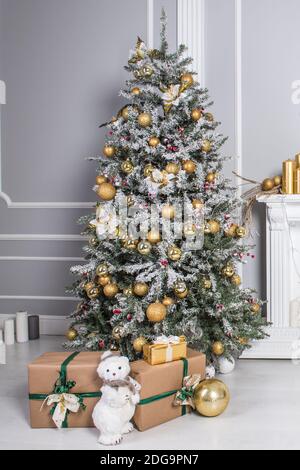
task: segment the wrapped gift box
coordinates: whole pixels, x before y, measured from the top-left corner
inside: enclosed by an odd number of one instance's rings
[[[156,365],[179,360],[187,357],[187,345],[186,338],[183,336],[179,337],[161,337],[157,339],[155,343],[151,344],[146,344],[143,349],[144,360],[148,362],[151,365]]]
[[[143,431],[176,418],[190,411],[190,407],[175,406],[174,402],[177,391],[181,391],[184,376],[189,375],[197,374],[201,375],[201,380],[205,379],[206,359],[205,355],[194,350],[188,349],[187,359],[153,366],[144,361],[137,361],[132,364],[132,377],[140,383],[142,387],[141,392],[141,402],[137,407],[134,419],[136,425],[139,430]]]

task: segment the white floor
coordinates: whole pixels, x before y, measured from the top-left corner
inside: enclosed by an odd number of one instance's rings
[[[221,377],[229,386],[232,397],[230,406],[226,413],[218,418],[211,419],[203,418],[195,414],[183,417],[143,433],[136,431],[124,439],[118,450],[146,449],[198,449],[300,449],[300,369],[289,361],[249,361],[240,361],[233,375]],[[60,350],[62,338],[54,337],[44,337],[40,340],[23,345],[15,345],[8,348],[8,365],[0,367],[0,449],[105,449],[97,445],[97,433],[96,429],[32,430],[28,424],[27,381],[27,363],[45,351]]]

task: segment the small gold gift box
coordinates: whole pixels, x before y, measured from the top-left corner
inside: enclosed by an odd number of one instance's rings
[[[183,336],[178,337],[172,336],[168,337],[164,336],[160,336],[153,344],[148,344],[144,345],[143,350],[144,360],[151,365],[156,365],[180,360],[187,357],[187,345],[186,338]]]

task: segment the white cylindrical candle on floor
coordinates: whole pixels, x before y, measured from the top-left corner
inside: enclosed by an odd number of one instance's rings
[[[20,311],[22,312],[17,312],[16,317],[16,332],[17,342],[20,343],[25,343],[29,341],[28,326],[28,316],[27,312],[26,312]]]
[[[14,344],[15,342],[15,335],[14,320],[12,319],[8,319],[10,320],[5,320],[4,325],[4,332],[5,344],[9,346]]]
[[[0,330],[0,365],[2,365],[6,364],[6,346],[4,342],[4,339],[3,330]]]

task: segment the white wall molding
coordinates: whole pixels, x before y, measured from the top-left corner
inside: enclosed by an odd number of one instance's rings
[[[28,262],[32,261],[37,262],[71,262],[85,262],[84,258],[80,257],[36,257],[14,256],[0,256],[0,261],[18,261],[16,262],[23,261]]]
[[[76,242],[83,242],[88,240],[88,237],[79,235],[63,234],[0,234],[0,241],[53,241]]]
[[[243,160],[242,161],[243,153],[243,125],[242,116],[243,118],[242,109],[243,104],[242,95],[242,0],[235,0],[235,170],[238,175],[242,175],[243,170],[242,166]],[[236,176],[236,185],[238,189],[238,195],[241,196],[242,192],[242,187],[240,179]]]
[[[0,300],[34,300],[41,301],[39,300],[46,301],[75,301],[79,302],[77,297],[57,296],[25,296],[19,295],[21,296],[13,295],[0,295]]]
[[[199,82],[204,88],[205,84],[205,36],[206,38],[205,29],[205,0],[177,0],[177,40],[178,46],[182,44],[186,45],[188,48],[188,55],[194,59],[194,66],[197,73]]]
[[[6,204],[7,208],[12,209],[56,209],[54,210],[61,209],[90,209],[95,207],[96,203],[94,202],[13,202],[9,196],[5,192],[0,192],[0,197]]]
[[[51,335],[49,336],[57,335],[59,336],[64,335],[68,328],[71,320],[64,316],[60,316],[40,315],[40,334],[43,335]],[[13,319],[17,316],[14,314],[0,314],[0,328],[3,328],[3,324],[6,319]]]
[[[150,49],[154,48],[154,0],[147,0],[147,45]]]

